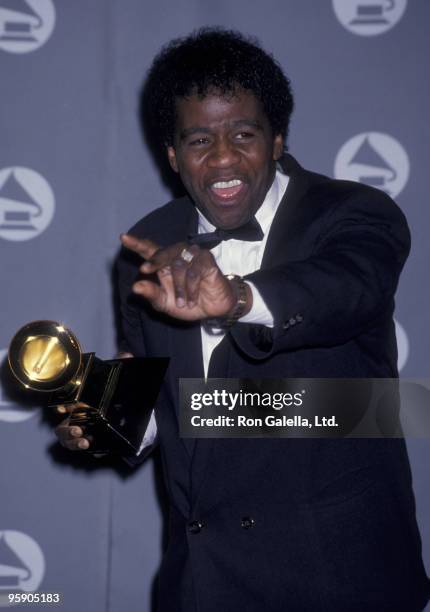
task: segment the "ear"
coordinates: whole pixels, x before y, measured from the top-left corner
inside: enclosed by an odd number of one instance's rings
[[[281,134],[277,134],[274,139],[273,144],[273,159],[274,161],[278,161],[282,155],[283,154],[284,146],[284,140]]]
[[[167,146],[167,154],[169,163],[172,169],[177,173],[179,172],[176,155],[176,152],[173,146]]]

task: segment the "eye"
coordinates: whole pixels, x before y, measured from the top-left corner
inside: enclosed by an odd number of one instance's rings
[[[235,135],[235,139],[240,141],[244,141],[251,140],[253,137],[254,139],[254,133],[253,133],[249,131],[244,131],[240,132]]]
[[[191,146],[201,146],[206,145],[209,143],[209,139],[206,137],[200,137],[190,141],[188,144]]]

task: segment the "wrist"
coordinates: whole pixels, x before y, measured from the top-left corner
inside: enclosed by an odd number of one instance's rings
[[[252,290],[248,283],[240,276],[232,274],[225,275],[232,287],[234,298],[234,306],[221,318],[228,320],[233,320],[235,322],[250,312],[253,302]]]
[[[228,329],[242,317],[249,313],[252,307],[253,300],[252,289],[239,275],[229,274],[224,277],[229,281],[233,296],[233,307],[224,315],[214,319],[210,319],[206,322],[210,325],[221,328]]]

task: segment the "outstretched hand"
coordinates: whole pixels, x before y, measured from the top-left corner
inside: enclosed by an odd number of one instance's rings
[[[199,247],[182,242],[163,248],[147,238],[142,240],[123,233],[121,237],[122,244],[142,257],[145,261],[139,269],[145,275],[157,275],[159,283],[149,279],[138,280],[133,286],[133,291],[148,300],[153,308],[175,318],[189,321],[227,316],[236,306],[236,296],[230,281],[223,275],[210,251]]]

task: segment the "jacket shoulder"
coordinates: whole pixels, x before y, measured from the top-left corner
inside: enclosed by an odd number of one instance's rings
[[[131,227],[128,233],[138,238],[148,238],[157,242],[162,245],[167,244],[172,241],[170,236],[174,235],[177,227],[187,222],[194,211],[194,207],[190,199],[186,196],[173,200],[147,214]]]
[[[336,179],[307,170],[301,169],[302,177],[307,183],[307,201],[311,209],[309,213],[316,218],[333,220],[339,218],[352,216],[355,220],[360,219],[364,222],[384,221],[389,224],[393,223],[404,228],[408,233],[408,226],[406,218],[403,212],[393,199],[383,191],[365,184],[349,180]]]
[[[192,215],[196,215],[194,206],[189,198],[185,196],[171,201],[164,205],[154,210],[141,219],[130,228],[127,233],[140,239],[150,239],[162,247],[181,241],[185,239]],[[139,268],[143,260],[136,254],[122,246],[115,260],[115,267],[119,283],[129,286],[139,276]]]
[[[320,174],[305,170],[310,186],[309,193],[313,196],[325,201],[327,205],[335,207],[340,204],[351,201],[355,202],[360,201],[364,203],[368,202],[375,206],[380,206],[383,208],[400,210],[398,206],[388,194],[381,190],[359,182],[348,180],[336,179]]]

